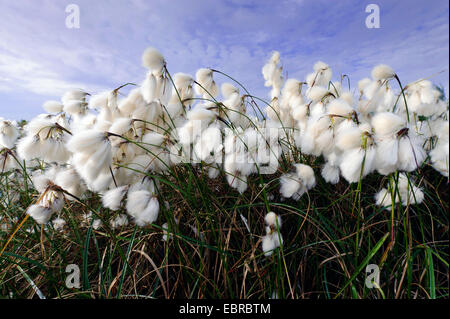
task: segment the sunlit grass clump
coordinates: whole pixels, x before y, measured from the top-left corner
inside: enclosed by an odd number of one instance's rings
[[[266,88],[270,88],[270,100],[254,96],[227,72],[211,69],[199,69],[194,77],[181,73],[171,74],[163,55],[150,47],[144,52],[142,62],[148,71],[142,84],[126,83],[110,91],[97,93],[74,90],[63,95],[60,101],[48,101],[42,106],[47,112],[22,125],[0,118],[0,295],[9,298],[340,298],[448,298],[448,210],[449,138],[448,103],[441,90],[425,78],[403,86],[398,74],[387,65],[379,65],[352,90],[349,75],[342,75],[334,82],[331,67],[318,61],[304,81],[284,78],[279,52],[274,52],[262,70]],[[81,269],[79,288],[66,286],[66,265],[75,264]],[[366,267],[371,263],[380,268],[380,280],[371,286],[366,284]]]

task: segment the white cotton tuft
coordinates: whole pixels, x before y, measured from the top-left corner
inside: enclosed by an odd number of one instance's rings
[[[372,81],[364,87],[363,93],[366,98],[370,100],[371,101],[363,101],[365,105],[365,108],[367,108],[366,113],[373,110],[377,108],[377,102],[378,104],[382,95],[381,84],[381,83],[377,81]]]
[[[281,217],[276,214],[273,212],[269,212],[265,217],[265,223],[269,226],[275,227],[276,228],[278,224],[278,228],[281,228],[282,222]]]
[[[196,80],[201,86],[197,85],[195,86],[195,90],[198,95],[202,95],[204,98],[217,97],[218,93],[218,87],[216,83],[213,78],[213,72],[211,69],[201,68],[196,73]]]
[[[339,167],[341,171],[342,176],[350,183],[357,182],[373,171],[376,154],[376,151],[374,147],[367,147],[367,149],[357,148],[347,151],[342,155],[342,160]]]
[[[383,112],[375,115],[372,119],[371,124],[374,129],[375,134],[382,136],[384,135],[388,135],[396,133],[406,125],[405,120],[400,116],[393,113],[387,112]]]
[[[12,171],[12,170],[20,168],[16,160],[11,154],[16,154],[11,151],[11,153],[7,152],[0,152],[0,172],[5,172]],[[8,198],[5,199],[8,201]]]
[[[316,185],[316,181],[313,169],[309,166],[304,164],[296,164],[296,172],[298,177],[301,181],[304,186],[309,190],[313,188]]]
[[[192,110],[188,112],[187,117],[188,120],[193,122],[198,121],[203,121],[208,122],[212,120],[215,116],[215,113],[212,111],[200,106],[198,106]]]
[[[238,174],[234,175],[227,174],[227,178],[226,176],[229,185],[234,188],[241,194],[242,194],[246,191],[248,186],[247,181],[247,176],[242,175]]]
[[[55,179],[57,173],[57,169],[53,167],[43,172],[41,171],[37,171],[33,172],[32,176],[32,180],[34,188],[40,193],[43,193],[47,188],[47,187],[51,185]]]
[[[126,208],[128,214],[134,218],[135,223],[139,226],[144,226],[153,222],[156,221],[159,211],[159,203],[156,197],[153,196],[150,191],[144,190],[136,190],[128,193],[127,203]]]
[[[313,68],[315,72],[316,70],[316,72],[325,70],[329,68],[329,65],[322,61],[318,61],[314,64]]]
[[[108,131],[115,134],[122,135],[123,135],[131,130],[132,130],[132,119],[128,118],[116,118]]]
[[[136,216],[134,220],[137,225],[142,227],[152,223],[156,221],[158,216],[159,210],[159,202],[157,198],[156,197],[152,197],[148,203],[146,209],[141,212]]]
[[[409,132],[409,136],[405,136],[401,137],[398,143],[398,169],[403,171],[410,172],[419,169],[426,157],[426,153],[422,146],[421,141],[417,138],[413,132]]]
[[[152,70],[153,71],[158,72],[162,70],[165,64],[165,61],[163,56],[159,51],[154,48],[147,48],[144,52],[142,57],[142,61],[143,65],[144,66]]]
[[[331,164],[327,162],[323,167],[321,171],[321,174],[325,181],[330,183],[332,184],[336,184],[340,181],[339,180],[340,171],[338,166],[331,165]]]
[[[40,153],[40,142],[39,138],[35,135],[29,135],[25,137],[20,139],[17,144],[17,152],[20,158],[26,160],[31,160],[38,157]]]
[[[99,108],[100,109],[106,108],[108,105],[108,100],[110,96],[110,92],[109,91],[105,91],[95,95],[91,96],[89,100],[89,108],[95,109]]]
[[[0,151],[2,147],[10,149],[12,149],[17,140],[19,136],[19,131],[14,120],[13,122],[6,120],[2,120],[2,118],[0,118]]]
[[[84,101],[88,93],[87,93],[82,90],[70,90],[72,91],[68,91],[61,97],[62,104],[65,104],[72,100],[83,101]]]
[[[118,210],[120,207],[121,202],[125,195],[128,190],[128,186],[121,186],[116,188],[115,188],[108,191],[103,194],[102,198],[102,202],[103,206],[110,209],[114,211]]]
[[[392,206],[392,197],[388,190],[384,188],[380,190],[375,196],[376,205],[382,207],[388,207]]]
[[[173,96],[177,100],[181,99],[183,101],[190,106],[193,102],[194,91],[193,84],[194,86],[194,81],[191,75],[183,73],[176,73],[173,77],[174,83],[176,88],[178,92],[178,94],[175,92]],[[178,96],[179,93],[179,98]]]
[[[377,65],[379,66],[374,67],[371,73],[373,79],[376,80],[380,80],[389,79],[395,76],[395,73],[393,69],[389,66],[384,64]]]
[[[155,132],[152,132],[145,134],[142,139],[142,142],[148,146],[158,147],[163,143],[166,138],[164,135]]]
[[[303,83],[295,79],[288,79],[285,83],[283,88],[282,91],[282,100],[283,102],[281,103],[283,107],[289,107],[289,104],[295,99],[293,98],[297,98],[301,99],[299,104],[303,103],[303,100],[301,94],[302,84]]]
[[[358,89],[360,92],[362,94],[367,86],[371,83],[372,83],[372,80],[368,78],[364,78],[358,82]]]
[[[92,228],[95,230],[99,229],[103,224],[101,220],[99,219],[94,219],[94,221],[92,223]]]
[[[262,248],[265,256],[270,256],[276,248],[280,247],[283,242],[283,239],[281,234],[279,231],[281,227],[281,218],[274,213],[270,211],[265,217],[265,221],[267,225],[265,228],[266,230],[266,235],[262,239]],[[276,226],[278,222],[278,227]]]
[[[280,191],[281,195],[286,198],[292,198],[297,201],[304,193],[311,189],[316,185],[316,181],[313,170],[310,166],[302,164],[295,164],[296,172],[294,173],[289,173],[285,174],[280,177],[280,185],[281,183]]]
[[[222,137],[220,127],[214,125],[210,125],[207,129],[202,132],[194,146],[194,157],[199,159],[208,163],[213,163],[217,158],[217,160],[221,158],[223,146],[222,143]]]
[[[63,110],[68,114],[73,115],[77,115],[84,114],[86,110],[87,106],[87,104],[85,101],[77,100],[71,100],[64,103],[64,105]]]
[[[266,63],[262,69],[262,73],[264,78],[266,87],[272,87],[271,94],[271,99],[278,98],[280,94],[282,82],[283,82],[282,70],[283,70],[282,66],[279,66],[280,60],[280,52],[274,51],[271,57],[267,63]]]
[[[422,203],[424,199],[424,194],[421,188],[417,187],[409,177],[403,173],[399,174],[398,183],[397,182],[398,187],[395,191],[394,200],[395,203],[401,203],[405,206],[410,205],[416,205]],[[389,190],[383,187],[375,196],[376,205],[389,209],[392,205],[392,196]]]
[[[327,154],[331,152],[332,152],[334,146],[333,145],[334,134],[333,129],[330,128],[323,131],[316,139],[316,145],[315,149],[317,154]]]
[[[414,205],[422,203],[424,199],[424,194],[421,188],[417,187],[409,177],[403,173],[399,174],[399,179],[398,186],[403,205],[406,206],[409,204]]]
[[[348,92],[343,92],[340,96],[341,99],[348,103],[349,107],[350,106],[354,105],[354,97],[352,93]]]
[[[89,190],[90,190],[94,192],[101,192],[105,191],[110,187],[113,182],[112,177],[109,171],[104,171],[91,179],[86,181]]]
[[[416,187],[414,187],[414,189],[409,192],[407,196],[404,197],[408,198],[403,201],[403,205],[407,207],[408,203],[414,204],[418,204],[422,203],[425,197],[423,191],[420,189]]]
[[[98,178],[101,173],[106,173],[112,164],[112,147],[106,133],[94,130],[89,130],[85,131],[82,131],[72,136],[72,137],[67,144],[67,148],[75,155],[72,158],[74,166],[75,166],[78,172],[86,181],[89,184]]]
[[[398,154],[398,148],[399,144],[397,138],[388,138],[377,141],[376,150],[376,167],[378,172],[383,175],[387,175],[397,170]]]
[[[294,119],[295,120],[301,122],[305,122],[307,119],[308,112],[308,108],[306,104],[302,104],[294,107],[292,111],[292,116]]]
[[[59,213],[62,209],[64,205],[64,199],[65,199],[64,195],[61,191],[49,190],[43,194],[43,195],[39,204],[40,205],[44,207],[49,208],[52,212],[53,213]]]
[[[66,225],[66,221],[63,219],[59,217],[58,217],[53,220],[52,219],[52,224],[55,231],[61,231],[63,230],[65,225]]]
[[[62,111],[63,109],[63,104],[57,101],[49,100],[51,101],[46,101],[43,105],[44,110],[50,113],[58,113]]]
[[[131,114],[136,108],[138,104],[143,103],[143,100],[141,92],[139,87],[138,87],[131,90],[126,98],[121,99],[118,104],[118,108],[120,112],[123,116],[130,116]]]
[[[146,208],[147,205],[149,201],[152,196],[151,192],[138,186],[132,186],[129,192],[128,192],[126,208],[128,213],[133,217],[137,215]]]
[[[307,97],[313,101],[313,103],[319,102],[322,98],[326,96],[329,92],[325,87],[317,86],[313,86],[315,87],[311,87],[307,92]]]
[[[226,82],[221,85],[221,90],[222,96],[226,99],[230,98],[232,94],[239,94],[239,89],[232,85],[232,84]]]
[[[98,149],[98,145],[104,143],[107,139],[106,134],[102,132],[94,130],[86,130],[73,135],[71,139],[67,142],[67,147],[71,152],[76,153],[81,152],[85,153],[89,153],[89,154],[94,152]]]
[[[55,176],[54,183],[62,188],[71,195],[66,194],[67,200],[72,200],[76,199],[72,196],[80,197],[85,191],[86,187],[84,183],[75,169],[71,168],[67,168],[58,172]]]
[[[348,116],[349,114],[353,113],[353,109],[345,100],[338,98],[339,99],[335,99],[329,103],[328,108],[328,114],[344,116]]]
[[[449,146],[448,135],[447,138],[440,137],[434,149],[430,153],[431,161],[433,168],[440,172],[443,175],[447,177],[449,176]],[[447,127],[447,135],[448,133],[448,125]]]
[[[325,63],[321,61],[319,61],[314,64],[313,70],[314,68],[314,72],[309,74],[308,75],[306,79],[307,84],[310,88],[318,86],[324,87],[328,85],[331,80],[332,76],[332,71],[328,64]]]
[[[263,236],[262,241],[262,249],[264,253],[265,256],[267,257],[271,255],[272,255],[274,249],[278,248],[277,247],[274,239],[273,236],[265,235],[267,236]]]
[[[40,205],[32,205],[28,208],[26,213],[34,219],[37,223],[42,225],[47,223],[50,219],[53,212],[50,208],[47,208]]]
[[[357,148],[361,146],[362,140],[362,132],[360,128],[358,127],[350,127],[339,132],[339,133],[336,139],[336,145],[340,150],[345,151],[355,148]]]
[[[280,177],[280,185],[281,183],[280,191],[281,195],[286,198],[290,198],[291,197],[300,189],[301,185],[298,179],[292,174],[285,174]]]

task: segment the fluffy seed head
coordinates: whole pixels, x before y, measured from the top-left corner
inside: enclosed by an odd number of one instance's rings
[[[384,64],[381,64],[373,68],[371,75],[374,80],[378,80],[389,79],[395,76],[395,73],[393,69],[389,66]]]
[[[143,65],[151,70],[156,72],[161,71],[165,64],[165,61],[163,56],[159,51],[154,48],[147,48],[144,52],[142,57],[142,61]]]
[[[62,111],[63,109],[63,104],[57,101],[55,101],[49,100],[51,101],[46,101],[43,105],[44,110],[45,110],[50,113],[58,113]]]
[[[120,204],[128,189],[128,186],[122,186],[110,190],[103,194],[102,201],[103,206],[110,209],[114,211],[118,210],[120,208]]]
[[[42,225],[47,223],[50,219],[52,214],[52,210],[50,208],[35,204],[29,207],[26,213],[34,219],[37,223]]]

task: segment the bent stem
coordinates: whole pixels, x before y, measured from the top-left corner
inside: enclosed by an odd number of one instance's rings
[[[399,85],[401,90],[401,94],[403,97],[405,105],[406,112],[407,118],[407,122],[410,123],[410,119],[408,106],[407,104],[406,97],[404,93],[404,89],[399,78],[397,74],[395,74],[394,77],[397,81]]]

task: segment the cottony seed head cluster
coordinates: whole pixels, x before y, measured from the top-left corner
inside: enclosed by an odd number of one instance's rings
[[[154,223],[163,224],[164,240],[169,240],[168,225],[158,219],[161,204],[166,205],[159,196],[160,182],[156,175],[169,176],[174,167],[188,162],[204,171],[210,179],[225,178],[230,187],[241,193],[246,192],[251,174],[270,174],[279,179],[281,197],[298,200],[315,187],[318,173],[327,183],[336,184],[343,178],[349,183],[358,183],[373,172],[383,175],[398,174],[398,191],[393,193],[387,184],[373,197],[377,205],[388,208],[395,204],[418,204],[425,199],[421,186],[415,184],[423,166],[428,165],[447,177],[449,173],[449,135],[448,106],[441,91],[428,80],[419,80],[403,87],[395,71],[387,65],[379,65],[372,70],[371,77],[360,80],[356,89],[350,88],[349,76],[342,76],[339,81],[333,81],[332,69],[325,62],[317,62],[304,80],[284,79],[280,53],[274,52],[262,70],[266,88],[270,88],[270,102],[251,96],[238,82],[224,83],[219,87],[214,77],[225,75],[213,69],[199,69],[194,77],[185,73],[169,74],[164,56],[158,51],[150,47],[143,54],[142,61],[148,72],[140,86],[129,83],[110,91],[95,94],[79,90],[68,91],[59,101],[46,101],[43,106],[47,113],[38,115],[20,129],[16,122],[0,118],[0,167],[2,172],[14,172],[14,181],[19,187],[11,187],[2,199],[9,202],[17,201],[20,186],[29,178],[39,195],[26,212],[38,223],[45,224],[51,220],[55,229],[63,229],[65,222],[60,213],[67,202],[83,200],[88,192],[100,194],[103,206],[115,213],[110,221],[112,229],[133,223],[142,227]],[[281,218],[271,211],[265,218],[266,234],[261,241],[266,256],[282,244]],[[321,169],[315,171],[304,162],[305,155],[323,159]],[[291,163],[292,170],[279,173],[281,160]],[[100,220],[88,215],[85,223],[92,221],[94,228],[102,227]],[[126,86],[132,87],[127,96],[120,94]]]

